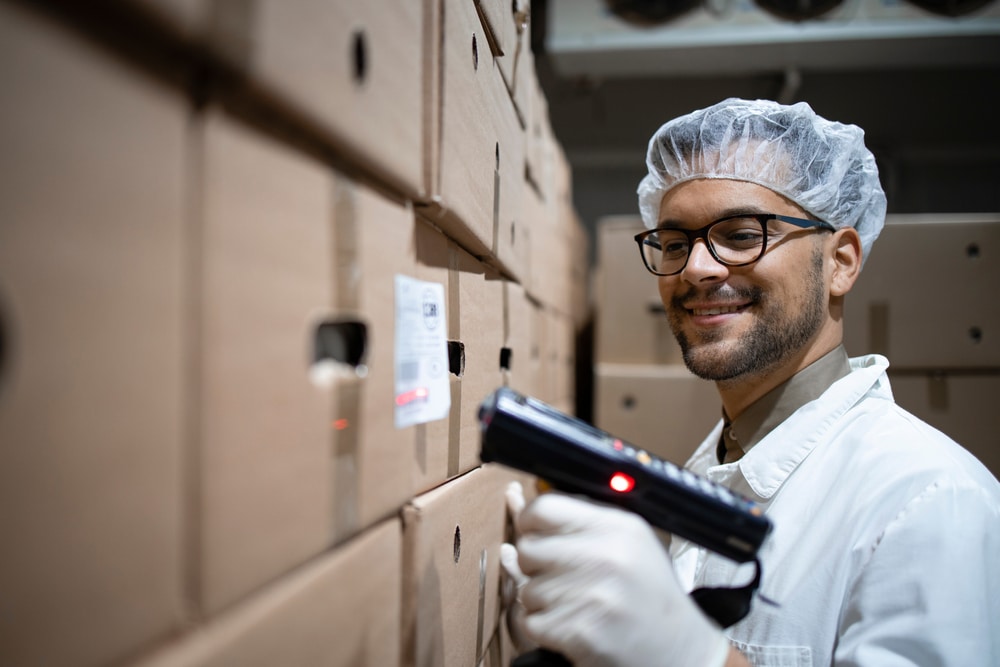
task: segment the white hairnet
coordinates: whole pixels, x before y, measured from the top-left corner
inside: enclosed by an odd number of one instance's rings
[[[650,139],[647,155],[648,173],[638,186],[639,208],[644,224],[651,229],[658,224],[660,204],[665,193],[677,185],[690,180],[705,178],[732,179],[756,183],[784,196],[814,216],[839,228],[855,227],[860,235],[865,260],[885,222],[886,202],[873,155],[864,145],[864,131],[857,126],[828,121],[816,114],[808,104],[802,102],[788,106],[765,100],[752,101],[730,98],[712,106],[666,122]]]

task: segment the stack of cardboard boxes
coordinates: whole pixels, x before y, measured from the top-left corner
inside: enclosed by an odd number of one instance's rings
[[[574,403],[574,340],[587,315],[587,237],[572,208],[569,166],[552,132],[530,53],[527,0],[306,1],[131,0],[81,10],[72,3],[0,3],[0,77],[5,99],[0,116],[0,512],[5,539],[0,564],[0,664],[60,666],[137,665],[500,665],[511,658],[502,630],[498,551],[508,533],[503,489],[517,474],[479,462],[478,406],[489,391],[504,384],[570,411]]]
[[[594,417],[595,425],[674,463],[682,465],[721,416],[721,404],[713,384],[691,374],[684,365],[679,346],[673,336],[659,295],[656,277],[646,271],[633,236],[644,229],[640,216],[608,216],[598,221],[596,236],[597,267],[594,283]]]
[[[878,353],[890,358],[889,376],[897,403],[965,446],[996,474],[1000,474],[1000,454],[994,435],[1000,427],[993,400],[1000,391],[1000,313],[993,291],[1000,281],[1000,217],[995,214],[929,215],[890,215],[858,280],[845,302],[845,346],[850,356]],[[721,406],[712,383],[693,377],[685,368],[659,298],[656,279],[644,269],[633,236],[644,228],[638,216],[606,217],[599,224],[597,240],[598,271],[595,283],[595,424],[675,462],[683,463],[721,417]]]
[[[994,400],[1000,393],[1000,307],[994,294],[1000,281],[1000,214],[932,214],[890,215],[845,305],[845,345],[850,356],[872,353],[884,354],[891,362],[888,373],[896,403],[946,433],[979,458],[995,475],[1000,476],[1000,452],[995,435],[1000,427],[1000,416]]]

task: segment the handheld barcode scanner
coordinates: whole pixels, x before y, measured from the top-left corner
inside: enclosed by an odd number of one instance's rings
[[[491,394],[480,405],[481,461],[499,463],[537,476],[559,491],[583,495],[633,511],[653,525],[739,563],[754,562],[757,570],[753,582],[742,588],[701,588],[690,593],[705,613],[727,628],[749,613],[751,599],[760,582],[760,565],[756,554],[771,529],[771,523],[756,503],[611,435],[538,400],[502,386]],[[514,661],[515,666],[570,664],[561,655],[540,649]]]

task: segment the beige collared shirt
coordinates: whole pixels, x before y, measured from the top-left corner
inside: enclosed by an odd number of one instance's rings
[[[723,414],[724,425],[717,449],[719,463],[730,463],[738,460],[766,435],[805,404],[820,397],[833,383],[849,374],[850,367],[847,353],[842,344],[770,391],[746,409],[736,420],[730,421],[727,415]]]

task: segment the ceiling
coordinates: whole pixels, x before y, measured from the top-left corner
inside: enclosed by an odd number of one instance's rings
[[[995,0],[961,17],[940,16],[900,0],[847,0],[818,18],[801,22],[776,17],[746,0],[706,0],[682,16],[653,27],[629,24],[608,11],[603,0],[532,0],[533,45],[552,124],[574,170],[575,201],[583,221],[591,228],[602,215],[635,212],[635,186],[643,173],[643,156],[648,138],[658,126],[670,118],[732,96],[807,102],[826,118],[861,125],[877,158],[892,212],[941,212],[1000,211],[1000,0]]]

